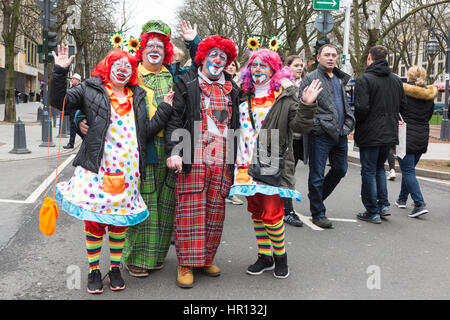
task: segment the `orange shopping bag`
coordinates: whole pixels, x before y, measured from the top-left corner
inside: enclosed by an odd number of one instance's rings
[[[42,206],[40,210],[39,219],[39,224],[41,232],[45,235],[49,236],[53,235],[55,230],[56,224],[56,219],[58,218],[59,214],[58,208],[55,203],[54,199],[50,198],[51,197],[46,197]]]

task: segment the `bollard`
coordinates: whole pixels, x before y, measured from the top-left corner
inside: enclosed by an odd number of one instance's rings
[[[42,129],[42,143],[38,146],[41,147],[55,147],[55,145],[52,140],[52,132],[51,119],[49,119],[49,113],[46,111],[44,111],[43,114]]]
[[[61,126],[58,126],[59,130],[59,134],[58,134],[57,138],[67,138],[67,120],[68,116],[66,114],[63,118],[62,124],[62,128]],[[60,123],[61,123],[62,114],[61,112]]]
[[[8,153],[18,154],[22,154],[31,153],[31,151],[27,149],[26,144],[26,140],[25,127],[24,123],[20,120],[20,116],[19,118],[14,125],[14,148]]]
[[[42,120],[43,108],[39,106],[37,112],[37,121],[35,122],[41,122]]]

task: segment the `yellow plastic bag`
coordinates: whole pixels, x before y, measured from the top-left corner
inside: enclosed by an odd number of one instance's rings
[[[49,236],[53,235],[55,231],[56,224],[56,220],[59,216],[59,212],[54,200],[50,197],[46,197],[42,206],[40,210],[39,219],[40,230],[44,235]]]

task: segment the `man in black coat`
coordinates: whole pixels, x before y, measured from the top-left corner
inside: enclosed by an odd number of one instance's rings
[[[385,217],[390,215],[385,171],[384,164],[389,154],[390,147],[398,144],[398,126],[399,112],[406,104],[406,99],[401,79],[392,73],[386,60],[387,50],[384,46],[375,46],[370,49],[367,61],[368,66],[364,74],[355,81],[355,116],[356,120],[355,135],[355,141],[359,147],[360,155],[362,183],[361,188],[361,198],[366,211],[356,215],[361,220],[381,224],[381,217]]]

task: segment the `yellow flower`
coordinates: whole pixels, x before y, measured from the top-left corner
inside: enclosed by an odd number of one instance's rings
[[[124,40],[123,39],[122,32],[117,32],[119,33],[111,33],[111,35],[109,45],[110,45],[117,48],[121,48],[123,44]]]
[[[252,50],[258,50],[260,46],[260,39],[257,38],[253,36],[252,36],[248,39],[247,44],[249,49]]]
[[[135,39],[132,35],[129,40],[127,42],[128,51],[131,53],[133,53],[141,49],[140,44],[140,39]]]
[[[279,36],[272,36],[269,41],[269,49],[275,51],[276,51],[281,47],[282,47],[281,41]]]

